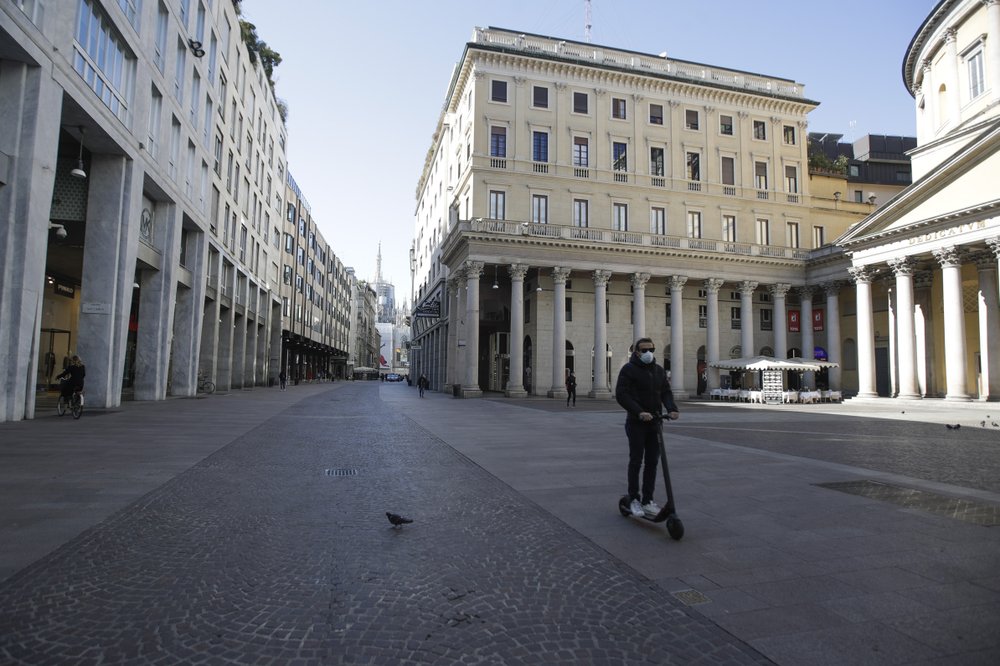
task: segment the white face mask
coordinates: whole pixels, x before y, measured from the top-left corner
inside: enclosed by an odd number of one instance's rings
[[[654,353],[651,351],[643,351],[639,356],[640,360],[645,364],[651,364],[654,360]]]

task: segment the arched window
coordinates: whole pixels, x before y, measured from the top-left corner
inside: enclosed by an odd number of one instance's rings
[[[774,355],[774,350],[770,347],[766,346],[761,348],[760,355],[764,356],[773,357]]]
[[[942,84],[938,90],[938,95],[937,104],[935,109],[936,117],[936,126],[939,127],[945,124],[947,117],[947,113],[948,107],[947,103],[948,99],[948,92],[945,84]]]
[[[730,358],[734,359],[742,357],[742,349],[741,345],[736,345],[729,350]]]

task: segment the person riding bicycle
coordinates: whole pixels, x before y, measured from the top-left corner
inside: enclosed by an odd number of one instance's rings
[[[70,400],[74,392],[83,390],[85,374],[85,367],[79,356],[73,355],[69,364],[63,372],[56,376],[56,380],[61,380],[60,387],[60,393],[61,397]]]
[[[617,380],[615,392],[616,400],[627,412],[625,428],[629,446],[629,459],[627,471],[628,496],[631,500],[629,509],[634,516],[653,516],[660,512],[660,508],[653,500],[659,449],[656,429],[661,427],[654,415],[661,415],[661,404],[665,407],[668,419],[677,419],[679,415],[664,368],[654,361],[655,346],[650,338],[643,337],[636,341],[629,362],[622,367]],[[639,471],[644,466],[640,497]]]

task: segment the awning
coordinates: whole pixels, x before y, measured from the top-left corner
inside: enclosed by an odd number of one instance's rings
[[[809,362],[802,359],[781,359],[765,356],[755,356],[733,359],[721,360],[709,363],[708,366],[726,370],[774,370],[797,371],[817,371],[822,367],[818,364],[825,362]]]
[[[839,363],[816,359],[810,360],[799,357],[793,357],[786,360],[793,362],[799,362],[816,365],[822,368],[830,368],[839,367]]]

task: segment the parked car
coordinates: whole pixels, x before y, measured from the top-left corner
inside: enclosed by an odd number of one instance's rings
[[[404,378],[398,373],[388,373],[385,378],[385,381],[394,382],[398,382],[403,381]]]

